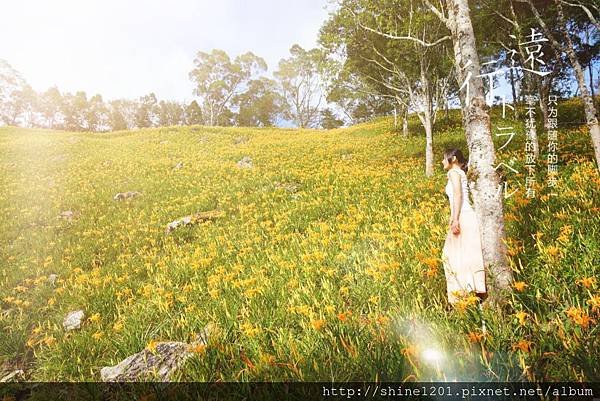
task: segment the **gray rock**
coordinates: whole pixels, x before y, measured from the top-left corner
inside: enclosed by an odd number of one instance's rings
[[[233,139],[233,143],[237,145],[238,144],[244,144],[248,142],[249,138],[247,137],[242,136],[238,136]]]
[[[276,189],[283,189],[290,193],[297,193],[300,188],[301,186],[302,185],[296,182],[283,182],[275,181],[274,184]]]
[[[56,275],[58,274],[50,274],[48,278],[48,283],[49,281],[50,285],[55,286],[55,283],[58,276]]]
[[[118,193],[112,198],[115,200],[122,200],[129,199],[140,195],[142,194],[136,191],[129,191],[127,192],[122,193]]]
[[[169,341],[156,343],[154,350],[146,348],[139,352],[129,356],[116,365],[104,367],[100,370],[101,381],[106,382],[138,381],[141,379],[149,379],[158,380],[162,382],[169,382],[171,376],[187,359],[193,355],[192,348],[198,345],[207,345],[212,326],[208,324],[200,335],[190,344],[182,342]]]
[[[16,370],[14,370],[14,371],[1,378],[0,381],[1,382],[3,383],[8,382],[15,377],[24,375],[24,371],[20,369]]]
[[[63,327],[67,330],[72,330],[77,329],[81,327],[81,323],[85,315],[82,309],[77,311],[73,311],[68,314],[65,318],[63,322]]]
[[[241,160],[237,162],[237,166],[241,168],[251,168],[253,167],[252,163],[252,159],[248,156],[244,156]]]
[[[59,217],[62,218],[67,219],[69,220],[73,218],[75,214],[73,211],[69,210],[68,210],[60,213]]]
[[[353,157],[353,155],[351,154],[342,154],[341,156],[342,160],[351,160]]]
[[[173,169],[177,170],[178,169],[182,168],[183,166],[183,162],[178,162]]]
[[[194,214],[183,217],[168,223],[166,230],[167,234],[182,226],[185,226],[190,224],[194,224],[205,221],[213,220],[220,217],[224,217],[224,212],[217,210],[213,210],[211,211],[199,212]]]

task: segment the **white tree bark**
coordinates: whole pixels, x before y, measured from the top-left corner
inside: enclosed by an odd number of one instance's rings
[[[459,84],[468,81],[468,97],[466,84],[461,91],[463,110],[463,119],[469,151],[469,182],[480,229],[483,258],[488,274],[490,287],[490,297],[497,300],[501,298],[501,290],[509,289],[512,278],[512,273],[506,258],[505,232],[503,210],[503,192],[498,190],[500,182],[495,167],[495,151],[491,133],[490,119],[486,103],[482,80],[480,75],[480,67],[472,24],[467,0],[447,0],[448,16],[446,18],[428,2],[429,7],[444,21],[452,34],[455,61]]]

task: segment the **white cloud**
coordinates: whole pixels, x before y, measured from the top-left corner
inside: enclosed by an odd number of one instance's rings
[[[37,90],[44,90],[55,84],[62,91],[84,90],[90,96],[98,92],[106,99],[121,97],[135,98],[154,91],[160,99],[191,100],[193,86],[188,77],[197,50],[210,52],[213,48],[224,49],[232,58],[249,50],[266,60],[272,73],[281,58],[288,57],[290,45],[297,43],[304,47],[315,46],[319,28],[328,14],[323,8],[326,0],[281,1],[273,0],[244,1],[144,0],[79,0],[1,0],[0,7],[3,22],[0,26],[0,58],[6,59]]]

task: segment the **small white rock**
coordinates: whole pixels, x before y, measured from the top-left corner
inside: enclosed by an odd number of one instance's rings
[[[8,382],[13,378],[17,376],[22,376],[24,373],[24,371],[20,369],[18,369],[1,378],[0,381],[0,382],[5,383],[3,382]]]
[[[252,159],[248,156],[244,156],[242,159],[237,162],[237,166],[241,168],[251,168],[253,167],[252,163]]]
[[[73,218],[74,214],[74,212],[70,210],[65,211],[61,212],[59,216],[60,218],[69,219]]]
[[[83,319],[85,315],[82,309],[77,311],[73,311],[68,314],[65,318],[63,322],[63,327],[67,330],[72,330],[80,328],[81,324],[81,322]]]
[[[139,192],[135,191],[127,191],[129,192],[122,193],[118,193],[112,198],[115,200],[122,200],[132,198],[141,195]]]

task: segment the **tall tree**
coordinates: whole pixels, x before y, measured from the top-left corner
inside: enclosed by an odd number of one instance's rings
[[[425,155],[425,174],[429,176],[433,175],[433,127],[436,120],[438,108],[445,103],[445,98],[449,93],[452,62],[440,56],[447,52],[446,45],[450,38],[441,34],[446,29],[441,22],[429,14],[411,0],[390,0],[374,2],[367,0],[344,0],[339,15],[333,15],[329,22],[321,32],[321,41],[329,44],[336,43],[338,47],[343,49],[347,68],[358,71],[364,79],[371,81],[383,96],[389,96],[399,107],[402,116],[406,118],[406,111],[411,110],[417,115],[424,129],[426,138]],[[419,37],[409,41],[401,32],[415,32]],[[343,16],[344,11],[354,18]]]
[[[184,112],[184,107],[177,102],[173,101],[167,101],[161,100],[158,105],[158,117],[160,126],[172,126],[179,125],[183,124],[185,119]]]
[[[88,102],[86,94],[84,91],[79,91],[74,94],[66,93],[63,97],[62,109],[61,111],[65,117],[64,119],[65,129],[73,131],[82,131],[89,128],[86,116],[88,107]]]
[[[98,132],[108,130],[109,126],[109,112],[107,107],[103,100],[101,95],[97,94],[89,99],[88,106],[86,116],[88,127],[90,130]]]
[[[250,81],[246,91],[237,95],[232,99],[232,103],[238,110],[236,117],[236,125],[241,126],[247,126],[266,127],[274,125],[278,114],[281,108],[281,97],[277,91],[277,85],[275,81],[265,77],[258,78]]]
[[[137,102],[125,99],[118,99],[110,102],[109,123],[111,130],[115,131],[119,130],[134,129],[136,126],[136,114],[138,107]]]
[[[157,104],[157,99],[155,93],[150,93],[150,94],[140,97],[137,104],[137,108],[135,116],[136,125],[140,128],[145,128],[149,127],[154,126],[158,123],[157,118],[156,108]]]
[[[498,300],[502,291],[510,288],[512,273],[506,257],[505,232],[503,210],[503,197],[499,189],[500,182],[495,165],[496,161],[494,145],[492,140],[489,109],[486,103],[480,65],[468,0],[446,0],[445,8],[439,9],[428,0],[423,1],[429,8],[446,26],[451,34],[454,52],[455,71],[461,86],[460,95],[463,107],[463,124],[469,149],[469,168],[470,186],[481,233],[483,258],[491,279],[491,297]]]
[[[327,108],[321,111],[321,127],[325,129],[332,129],[340,127],[343,125],[343,120],[337,118],[334,112],[329,108]]]
[[[27,82],[23,78],[20,73],[4,60],[0,59],[0,120],[6,124],[13,125],[17,124],[17,120],[26,107],[25,101],[27,96],[26,95],[29,91]]]
[[[320,107],[323,97],[323,92],[319,78],[319,64],[323,59],[323,54],[317,49],[306,50],[295,43],[290,49],[291,57],[279,61],[278,70],[273,73],[278,81],[283,98],[283,114],[285,118],[291,120],[300,128],[309,128],[314,127],[319,123]]]
[[[231,120],[231,113],[227,111],[233,97],[242,91],[249,80],[256,75],[267,70],[266,61],[250,52],[240,55],[232,62],[226,52],[222,50],[215,49],[210,53],[198,52],[194,62],[196,66],[189,74],[191,80],[197,84],[194,92],[201,100],[202,113],[207,125],[215,125],[220,119],[222,123]]]
[[[202,124],[203,119],[202,116],[202,111],[196,100],[194,100],[185,108],[185,125],[197,125]]]
[[[63,98],[60,92],[56,86],[49,88],[49,89],[41,95],[40,104],[40,110],[45,121],[45,126],[49,128],[61,128],[64,123],[64,116],[61,111],[63,108]]]
[[[551,23],[558,28],[563,37],[558,37],[554,34],[549,26],[551,22],[539,10],[540,4],[544,7],[548,7],[547,2],[540,3],[536,3],[532,0],[522,0],[528,3],[531,10],[542,29],[547,39],[549,39],[556,52],[565,52],[573,69],[584,104],[585,116],[594,150],[597,167],[600,171],[600,127],[598,119],[598,114],[594,104],[594,101],[586,85],[582,64],[578,58],[576,53],[574,41],[563,8],[563,1],[559,0],[554,0],[554,5],[556,9],[556,19]]]

